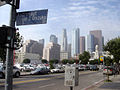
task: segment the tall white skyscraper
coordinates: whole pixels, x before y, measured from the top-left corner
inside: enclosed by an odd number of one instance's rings
[[[90,54],[95,51],[94,46],[94,36],[90,34],[88,35],[87,36],[87,52],[88,50]]]
[[[62,38],[61,47],[61,51],[67,51],[67,36],[66,29],[63,29]]]
[[[76,29],[74,29],[72,33],[72,57],[79,54],[80,52],[80,29],[78,28]]]
[[[58,39],[55,35],[51,35],[50,38],[50,42],[52,42],[56,44],[58,43]]]

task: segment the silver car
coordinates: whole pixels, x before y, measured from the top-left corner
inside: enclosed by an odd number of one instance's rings
[[[20,69],[19,69],[15,66],[13,66],[13,76],[18,78],[19,76],[20,78]],[[5,67],[1,67],[3,68],[0,68],[0,78],[5,78]]]

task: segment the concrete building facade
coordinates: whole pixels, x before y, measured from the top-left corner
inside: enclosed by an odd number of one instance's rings
[[[19,51],[16,51],[15,54],[15,63],[22,63],[24,59],[30,59],[31,63],[41,63],[39,54],[28,53],[24,53]]]
[[[53,59],[61,60],[60,59],[60,45],[58,44],[52,43],[54,42],[51,42],[48,44],[47,45],[43,50],[43,59],[45,59],[49,61]]]
[[[32,40],[27,40],[24,44],[21,51],[23,53],[28,53],[39,54],[40,56],[41,59],[43,55],[43,52],[44,44],[42,44],[36,41]]]
[[[60,59],[61,61],[65,59],[69,59],[69,57],[68,52],[62,51],[64,52],[60,52]]]

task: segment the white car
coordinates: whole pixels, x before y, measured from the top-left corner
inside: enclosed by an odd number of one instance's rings
[[[20,78],[20,69],[19,69],[15,66],[13,66],[13,76],[18,78],[19,76]],[[2,67],[0,70],[0,78],[5,78],[5,67]]]
[[[60,71],[60,69],[51,69],[51,71],[50,69],[51,73],[56,73]]]

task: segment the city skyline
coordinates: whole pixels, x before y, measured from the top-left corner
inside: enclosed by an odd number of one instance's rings
[[[71,33],[74,28],[80,28],[81,36],[87,36],[90,30],[102,30],[105,41],[105,42],[120,35],[120,29],[119,31],[120,26],[119,24],[120,14],[119,16],[120,10],[119,12],[120,6],[120,1],[118,0],[103,0],[105,1],[97,0],[55,0],[57,1],[51,0],[38,0],[24,0],[24,1],[22,0],[20,4],[20,9],[16,11],[19,11],[17,12],[26,11],[37,10],[48,9],[48,17],[47,24],[41,25],[36,25],[20,26],[18,27],[21,35],[23,36],[25,40],[31,39],[39,41],[38,40],[44,37],[46,45],[49,41],[49,38],[51,34],[58,36],[59,40],[58,39],[59,43],[61,41],[60,36],[61,38],[60,33],[62,33],[62,29],[65,28],[68,32],[68,43],[70,43],[71,37]],[[0,25],[6,24],[4,25],[9,25],[10,9],[10,5],[5,5],[0,7],[1,17],[0,21]],[[34,3],[34,7],[33,5]],[[31,6],[32,4],[32,8]]]

